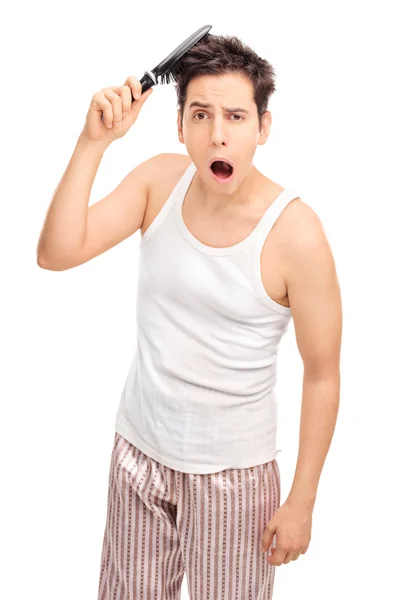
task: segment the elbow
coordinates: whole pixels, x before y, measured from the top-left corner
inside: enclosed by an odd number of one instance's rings
[[[45,258],[41,252],[37,251],[37,265],[41,268],[47,270],[52,270],[48,262]]]
[[[45,269],[46,268],[44,259],[41,254],[37,253],[37,265],[41,268]]]
[[[37,253],[37,264],[41,269],[53,271],[62,271],[66,270],[71,267],[64,265],[66,264],[60,265],[62,264],[52,264],[48,261],[39,253]]]

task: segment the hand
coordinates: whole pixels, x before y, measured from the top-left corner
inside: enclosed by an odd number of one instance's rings
[[[142,95],[142,84],[136,77],[130,76],[126,81],[124,85],[119,87],[115,86],[104,88],[94,94],[86,117],[86,121],[81,135],[92,142],[108,145],[113,141],[124,136],[137,119],[140,111],[144,103],[153,91],[153,88],[148,88]],[[138,98],[133,99],[131,98],[137,94]]]
[[[270,546],[275,533],[276,535],[276,547],[271,548],[272,555],[267,557],[268,562],[272,565],[278,566],[289,563],[292,560],[297,560],[300,554],[305,554],[308,548],[311,539],[312,517],[312,509],[299,502],[289,499],[276,511],[268,523],[262,537],[262,544],[263,552],[266,552]]]

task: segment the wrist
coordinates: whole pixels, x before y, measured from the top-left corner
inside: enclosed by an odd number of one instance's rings
[[[82,132],[79,136],[78,140],[78,144],[85,147],[89,148],[93,148],[94,150],[98,152],[103,153],[106,151],[110,144],[110,142],[100,141],[96,141],[89,138],[83,133]]]
[[[316,493],[298,490],[292,490],[289,494],[287,500],[290,504],[302,505],[307,508],[313,509],[315,504],[316,498]]]

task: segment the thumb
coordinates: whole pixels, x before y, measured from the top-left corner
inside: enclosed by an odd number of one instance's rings
[[[135,102],[138,103],[143,103],[153,92],[153,87],[149,87],[145,92],[143,92],[138,100],[135,99]]]
[[[153,92],[153,88],[151,87],[146,90],[146,91],[142,93],[139,99],[134,98],[131,105],[131,113],[135,115],[137,115],[140,111],[142,106],[147,99]]]
[[[263,534],[262,539],[262,550],[263,552],[267,551],[273,539],[275,533],[275,529],[273,525],[269,522]]]
[[[131,119],[131,124],[132,124],[136,121],[144,103],[147,99],[153,92],[153,88],[149,88],[143,93],[139,99],[134,99],[132,102],[129,114]]]

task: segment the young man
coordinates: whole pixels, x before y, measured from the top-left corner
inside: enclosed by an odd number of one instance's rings
[[[267,178],[252,163],[257,146],[266,143],[272,122],[267,100],[275,88],[273,67],[237,39],[208,35],[183,57],[178,81],[178,136],[189,154],[159,154],[134,169],[109,196],[87,209],[91,187],[105,147],[128,131],[152,89],[131,105],[130,90],[141,92],[140,82],[132,76],[123,88],[109,88],[94,96],[82,136],[50,208],[38,248],[40,266],[61,271],[89,261],[141,229],[140,258],[137,304],[137,339],[135,355],[123,389],[117,415],[110,471],[107,517],[101,561],[99,600],[115,598],[179,599],[182,580],[186,572],[190,600],[272,599],[275,567],[295,560],[308,549],[317,487],[337,417],[340,384],[341,298],[333,257],[317,214],[292,191]],[[275,393],[278,345],[292,318],[304,369],[303,394],[298,461],[291,491],[285,502],[280,505],[280,475],[276,459],[277,407]],[[119,128],[105,126],[120,118],[125,108],[126,114]],[[76,223],[75,238],[71,238],[71,222]]]

